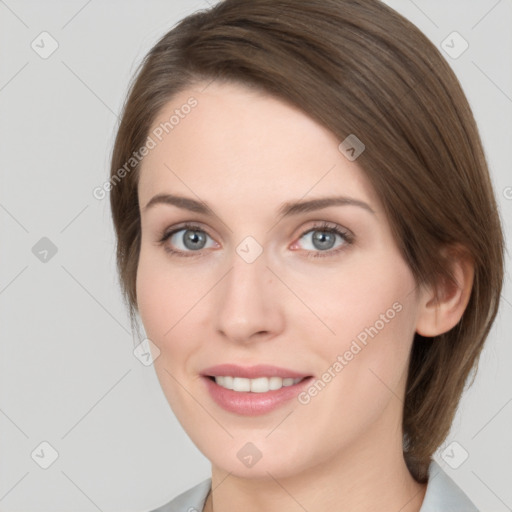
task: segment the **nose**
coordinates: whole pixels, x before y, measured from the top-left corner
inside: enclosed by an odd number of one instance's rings
[[[218,332],[227,340],[237,343],[246,343],[274,338],[283,330],[285,321],[282,301],[280,299],[279,281],[267,266],[264,253],[251,263],[247,262],[237,254],[232,257],[231,268],[217,288],[215,319],[215,326]]]

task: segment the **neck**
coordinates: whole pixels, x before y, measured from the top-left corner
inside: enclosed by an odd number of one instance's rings
[[[373,435],[374,443],[364,442],[344,448],[343,452],[330,454],[329,459],[305,470],[282,478],[278,474],[252,478],[240,477],[212,465],[212,489],[205,503],[204,512],[235,512],[241,510],[248,512],[258,512],[262,510],[269,512],[317,512],[334,509],[338,512],[366,512],[377,510],[384,512],[419,512],[425,495],[426,484],[420,484],[414,480],[408,470],[402,455],[402,442],[401,435],[395,437],[392,441]]]
[[[266,486],[258,485],[259,490],[255,490],[250,494],[245,490],[247,486],[242,487],[239,492],[225,481],[221,486],[225,489],[217,488],[213,482],[216,478],[212,476],[212,488],[216,489],[214,498],[210,490],[203,511],[208,512],[233,512],[240,509],[250,512],[254,512],[264,510],[270,512],[302,512],[306,510],[310,512],[324,511],[329,509],[341,512],[367,512],[375,510],[394,512],[419,512],[425,495],[426,485],[410,481],[406,474],[403,478],[397,478],[396,473],[392,479],[383,476],[378,480],[373,480],[370,490],[366,492],[369,487],[364,485],[355,485],[353,477],[347,482],[341,482],[331,483],[331,487],[322,487],[323,484],[318,481],[307,490],[303,489],[290,491],[287,486],[288,482],[283,485],[282,480],[269,482]],[[388,505],[383,507],[383,501]]]

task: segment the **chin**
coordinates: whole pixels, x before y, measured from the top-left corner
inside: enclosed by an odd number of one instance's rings
[[[304,450],[301,451],[292,446],[283,446],[282,440],[267,438],[268,430],[261,437],[248,435],[241,435],[217,444],[213,445],[212,440],[203,438],[203,442],[194,440],[195,444],[215,468],[240,478],[246,478],[267,480],[274,478],[287,478],[307,469],[311,465],[303,455],[307,455]]]

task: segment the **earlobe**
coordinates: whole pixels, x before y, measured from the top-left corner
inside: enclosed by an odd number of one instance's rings
[[[445,248],[442,253],[449,263],[456,283],[446,277],[442,279],[435,285],[423,289],[420,297],[419,312],[416,327],[416,333],[426,337],[434,337],[449,331],[460,321],[470,299],[474,275],[474,265],[466,251],[452,249],[448,252]]]

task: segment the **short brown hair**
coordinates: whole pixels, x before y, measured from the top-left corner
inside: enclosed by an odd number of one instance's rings
[[[137,310],[136,280],[141,234],[138,194],[139,162],[120,181],[118,171],[145,142],[156,115],[171,98],[192,84],[218,80],[238,83],[264,91],[299,108],[334,133],[341,141],[353,133],[367,146],[357,161],[380,197],[398,245],[418,284],[452,280],[449,257],[440,256],[443,247],[461,248],[472,259],[475,272],[470,300],[459,323],[447,332],[429,340],[416,333],[412,346],[403,414],[404,456],[413,478],[425,483],[432,455],[447,436],[468,376],[477,365],[481,349],[497,314],[502,286],[504,244],[500,220],[478,130],[471,110],[457,77],[437,49],[415,25],[378,0],[224,0],[207,10],[197,12],[183,19],[157,42],[139,66],[126,100],[112,155],[110,201],[117,242],[117,263],[122,289],[132,320]]]

